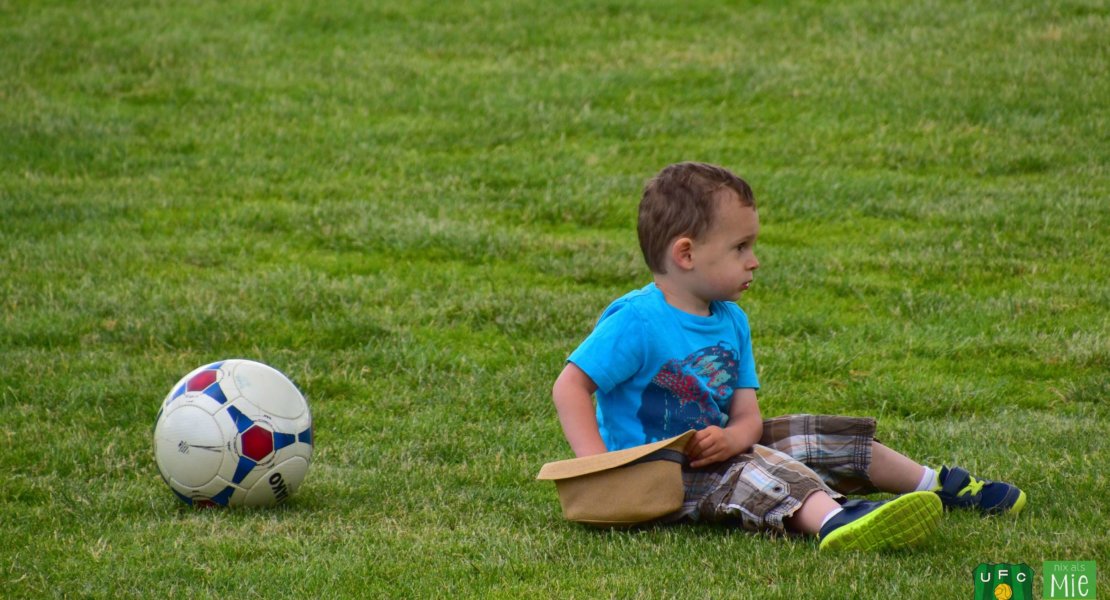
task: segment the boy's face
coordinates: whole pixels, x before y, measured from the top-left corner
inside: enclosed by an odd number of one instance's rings
[[[760,265],[752,249],[759,232],[758,215],[754,207],[743,206],[732,190],[720,194],[713,223],[702,238],[694,241],[692,252],[693,269],[691,275],[692,292],[705,301],[720,300],[737,300],[753,281],[754,272]]]

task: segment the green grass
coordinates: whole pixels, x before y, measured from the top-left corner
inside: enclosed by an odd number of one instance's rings
[[[1039,575],[1042,560],[1101,560],[1101,593],[1109,596],[1107,403],[1110,398],[1110,78],[1110,10],[1104,2],[1009,3],[795,2],[422,3],[0,2],[0,596],[309,596],[971,598],[971,572],[979,562],[1027,562]],[[924,462],[957,464],[1023,485],[1032,504],[1017,522],[950,514],[936,540],[915,552],[881,556],[824,557],[811,540],[771,539],[713,526],[601,533],[562,522],[553,487],[532,479],[542,463],[569,455],[549,399],[550,383],[609,300],[648,280],[635,240],[634,211],[643,182],[665,164],[689,158],[728,165],[753,183],[763,224],[758,282],[741,302],[752,320],[763,413],[828,412],[878,416],[882,440]],[[264,361],[291,375],[312,402],[318,441],[311,473],[294,501],[273,511],[192,511],[180,505],[159,480],[149,441],[157,405],[174,381],[199,364],[231,356]]]

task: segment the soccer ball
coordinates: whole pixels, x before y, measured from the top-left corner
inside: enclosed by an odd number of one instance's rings
[[[233,359],[209,364],[192,371],[171,388],[158,413],[153,436],[156,461],[162,478],[182,501],[192,506],[267,506],[282,502],[294,493],[307,474],[313,450],[313,433],[311,415],[305,398],[284,374],[266,365],[248,360]]]

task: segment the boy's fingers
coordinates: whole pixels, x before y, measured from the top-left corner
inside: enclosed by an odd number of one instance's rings
[[[702,435],[700,436],[695,436],[691,441],[688,449],[695,457],[699,457],[704,454],[711,451],[715,445],[713,439],[707,435]]]
[[[690,468],[697,468],[719,462],[725,458],[722,456],[718,456],[717,453],[707,455],[703,455],[690,463]]]
[[[692,462],[691,466],[696,468],[700,464],[707,464],[715,461],[709,456],[719,454],[721,450],[718,438],[712,428],[707,428],[696,432],[694,436],[692,436],[685,449],[686,453],[692,458],[697,459],[706,459]]]
[[[696,458],[701,452],[701,442],[702,438],[700,431],[691,437],[686,447],[686,452]]]
[[[695,440],[691,440],[686,449],[687,454],[694,458],[698,458],[701,454],[702,450],[699,443]]]

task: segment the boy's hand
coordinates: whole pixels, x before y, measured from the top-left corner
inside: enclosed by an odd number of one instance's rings
[[[740,445],[729,431],[717,426],[710,426],[704,429],[697,431],[687,444],[685,450],[691,461],[689,467],[698,468],[719,462],[733,457],[747,449],[738,447]]]

